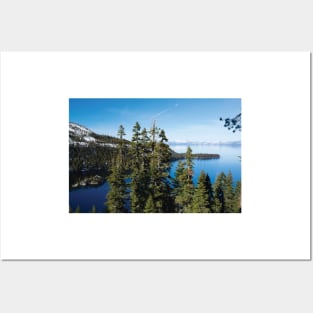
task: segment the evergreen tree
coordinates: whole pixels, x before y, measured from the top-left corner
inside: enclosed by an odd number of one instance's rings
[[[144,212],[147,213],[154,213],[156,212],[156,208],[154,199],[152,194],[150,194],[147,201],[145,205]]]
[[[176,171],[176,182],[178,185],[178,189],[176,193],[175,202],[176,203],[178,212],[192,212],[192,203],[194,191],[194,187],[192,177],[193,179],[193,166],[194,164],[192,160],[192,150],[188,146],[186,154],[186,162],[179,162],[178,167]]]
[[[155,192],[156,198],[156,207],[159,212],[174,212],[173,202],[171,196],[172,192],[171,191],[169,171],[170,169],[170,162],[171,152],[168,144],[167,143],[168,140],[165,134],[165,130],[160,130],[158,136],[158,141],[156,146],[157,164],[156,188]]]
[[[237,213],[241,213],[241,181],[238,181],[236,184],[234,194],[234,206],[233,204],[234,212]]]
[[[78,205],[76,209],[75,213],[81,213],[80,206]]]
[[[120,157],[121,164],[125,167],[126,165],[126,153],[127,155],[126,149],[127,151],[126,146],[124,140],[125,133],[125,129],[124,129],[123,125],[120,125],[118,131],[118,136],[119,140],[118,147],[118,153]]]
[[[226,177],[224,173],[223,172],[218,175],[214,184],[214,189],[213,187],[214,193],[214,212],[217,213],[224,213],[225,211],[225,195],[224,197],[225,181]]]
[[[127,212],[125,207],[126,193],[126,188],[127,188],[125,180],[124,170],[121,165],[121,160],[118,158],[115,165],[113,167],[112,172],[108,178],[108,181],[110,185],[110,190],[107,195],[107,211],[110,213],[123,213]]]
[[[145,153],[144,149],[145,149],[141,133],[140,134],[141,127],[137,121],[133,129],[133,134],[130,152],[130,159],[131,169],[130,178],[131,178],[130,187],[131,212],[136,213],[140,213],[144,211],[145,206],[147,198],[146,185],[147,180],[146,177],[147,171],[145,170],[144,157]]]
[[[187,173],[188,181],[191,185],[192,184],[193,170],[194,163],[192,159],[192,150],[189,145],[186,152],[186,159]]]
[[[209,212],[213,213],[214,211],[213,207],[214,205],[214,200],[213,189],[212,185],[211,180],[208,174],[206,174],[205,181],[205,183],[206,189],[208,193],[209,207]]]
[[[96,213],[96,207],[94,204],[91,209],[91,213]]]
[[[192,149],[188,146],[186,153],[186,171],[185,169],[186,177],[186,182],[183,188],[183,196],[185,205],[184,210],[186,212],[192,212],[192,203],[194,191],[193,178],[193,169],[194,163],[192,159]]]
[[[185,169],[186,163],[180,160],[179,159],[176,169],[175,174],[174,185],[174,192],[173,192],[175,199],[176,208],[176,212],[182,213],[183,211],[184,206],[183,195],[183,189],[185,182],[186,184],[185,173]]]
[[[150,139],[147,131],[144,127],[141,133],[141,140],[140,140],[142,151],[142,170],[145,170],[143,171],[148,172],[149,168],[149,162],[151,150],[150,147]]]
[[[120,125],[118,131],[118,139],[119,137],[120,141],[123,141],[123,139],[126,134],[125,135],[125,130],[123,126],[124,125]]]
[[[225,179],[224,194],[225,207],[225,211],[226,213],[230,213],[234,212],[234,199],[233,180],[232,173],[229,171]]]
[[[192,213],[208,213],[210,208],[209,195],[209,193],[207,181],[207,176],[204,171],[201,171],[198,181],[198,184],[196,189],[195,190],[193,198],[192,209]]]
[[[125,144],[123,138],[125,134],[124,129],[121,124],[118,131],[118,135],[120,140],[118,144],[118,154],[115,159],[115,161],[112,167],[112,171],[108,178],[108,181],[110,185],[110,190],[107,195],[107,211],[110,213],[123,213],[127,212],[125,205],[127,185],[126,187],[125,177],[126,173],[124,158],[123,155]]]
[[[171,193],[169,181],[170,158],[171,154],[170,149],[167,143],[167,139],[164,131],[157,128],[154,121],[154,123],[150,131],[150,138],[149,145],[150,149],[149,168],[149,185],[148,185],[150,202],[154,201],[153,202],[153,208],[154,212],[158,213],[165,212],[170,212],[173,210],[172,205]],[[147,208],[151,209],[151,205]]]

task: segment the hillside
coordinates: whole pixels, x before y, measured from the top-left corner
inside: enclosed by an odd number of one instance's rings
[[[76,123],[70,122],[69,125],[69,145],[79,146],[84,147],[92,145],[100,146],[105,147],[105,146],[110,147],[116,147],[117,143],[121,140],[118,138],[106,135],[101,135],[96,133],[84,126],[80,125]],[[127,143],[129,143],[127,140],[123,140]]]

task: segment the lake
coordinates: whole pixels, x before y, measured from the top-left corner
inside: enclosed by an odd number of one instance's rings
[[[241,145],[202,145],[189,145],[194,153],[205,153],[220,154],[220,159],[204,160],[194,160],[194,183],[196,184],[201,171],[202,170],[209,174],[212,184],[218,175],[223,171],[226,175],[230,170],[233,176],[234,182],[241,180],[241,162],[239,156],[241,156]],[[103,185],[95,187],[86,187],[73,190],[69,192],[69,197],[70,205],[74,211],[79,204],[82,213],[86,213],[90,212],[93,205],[95,205],[98,213],[105,212],[105,207],[106,195],[109,190],[109,185],[106,181]],[[171,145],[171,148],[175,151],[180,153],[187,151],[187,145]],[[174,177],[178,161],[174,161],[171,166],[170,175]]]
[[[191,145],[192,153],[201,153],[220,154],[220,159],[204,160],[194,160],[194,175],[193,180],[195,184],[196,184],[201,171],[202,170],[209,174],[212,183],[214,183],[217,176],[223,171],[226,175],[230,170],[233,176],[234,182],[241,180],[241,161],[239,157],[241,154],[241,145],[235,145],[233,146],[229,145],[204,145]],[[186,152],[188,145],[172,145],[171,148],[175,151],[181,153]],[[170,172],[171,176],[174,177],[176,168],[179,161],[174,161],[172,165]]]

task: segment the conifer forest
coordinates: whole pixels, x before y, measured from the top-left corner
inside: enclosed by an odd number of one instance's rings
[[[184,153],[176,153],[170,148],[165,130],[158,128],[155,121],[150,129],[143,128],[137,121],[132,129],[131,140],[125,140],[125,130],[122,124],[118,128],[116,137],[93,135],[96,139],[83,146],[72,143],[69,148],[70,156],[70,188],[83,183],[79,174],[83,170],[92,174],[85,176],[83,184],[100,184],[107,180],[110,189],[103,198],[103,202],[106,208],[106,213],[241,213],[241,181],[235,182],[231,171],[218,173],[213,184],[208,173],[202,170],[195,183],[194,178],[194,160],[199,159],[211,159],[218,158],[218,155],[202,154],[194,154],[190,146]],[[171,163],[175,159],[178,163],[174,175],[170,174]],[[80,206],[69,208],[71,213],[80,213]],[[90,209],[90,213],[97,213],[96,208],[94,204]],[[229,118],[225,123],[228,128]]]

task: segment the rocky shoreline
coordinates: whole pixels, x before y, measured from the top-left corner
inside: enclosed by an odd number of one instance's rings
[[[94,176],[86,178],[83,179],[78,182],[75,183],[71,185],[71,188],[76,188],[89,186],[93,186],[93,187],[102,185],[103,184],[105,179],[101,176],[97,175],[94,175]]]

